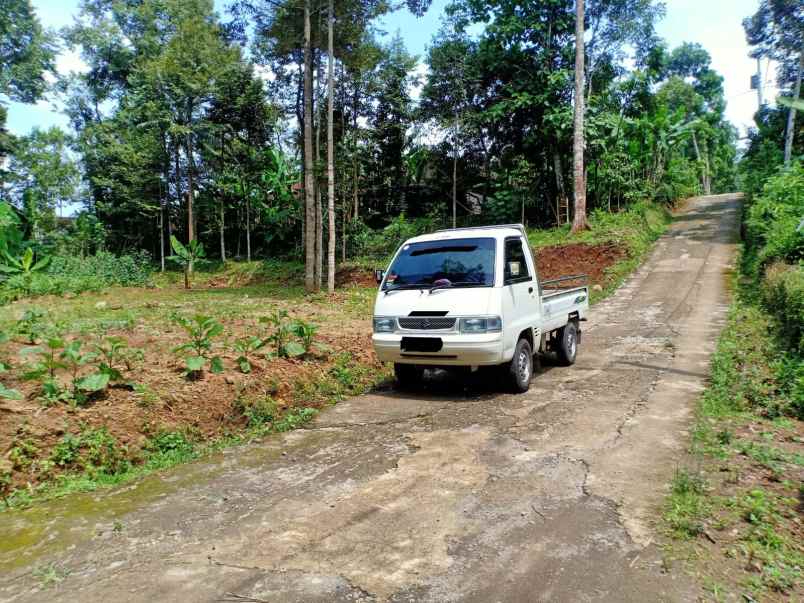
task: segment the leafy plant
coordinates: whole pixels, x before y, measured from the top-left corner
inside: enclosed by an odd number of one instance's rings
[[[185,356],[185,375],[189,377],[198,376],[207,362],[209,362],[210,370],[214,373],[219,373],[223,371],[223,363],[219,356],[210,356],[214,339],[222,334],[224,329],[222,324],[209,316],[197,315],[191,319],[178,315],[173,315],[173,322],[183,328],[191,340],[174,348],[172,352],[177,353],[193,352],[193,355]]]
[[[15,400],[20,400],[23,398],[22,394],[18,390],[6,387],[4,383],[0,383],[0,398],[10,399]]]
[[[205,261],[205,252],[202,244],[196,239],[190,241],[186,247],[175,237],[171,235],[170,240],[172,249],[174,254],[165,258],[182,266],[184,270],[185,289],[190,289],[191,287],[189,275],[195,265]]]
[[[123,379],[121,370],[124,366],[125,369],[130,371],[136,361],[142,360],[143,356],[142,350],[129,347],[128,343],[124,338],[117,336],[105,337],[101,342],[95,345],[95,349],[99,356],[103,358],[102,362],[99,365],[99,372],[108,375],[110,381],[119,381]]]
[[[0,358],[0,373],[8,371],[11,368],[11,364],[7,360]],[[7,343],[9,340],[7,333],[3,331],[0,331],[0,345]]]
[[[29,247],[23,253],[21,257],[14,257],[3,249],[2,256],[6,263],[0,265],[0,272],[10,275],[21,277],[24,289],[26,293],[30,293],[31,287],[31,282],[34,274],[44,271],[50,263],[51,258],[47,256],[35,262],[33,249]]]
[[[320,352],[327,352],[331,351],[330,346],[314,340],[319,330],[319,326],[305,321],[301,319],[295,319],[292,324],[292,331],[296,337],[298,337],[304,349],[304,354],[309,355],[314,348]]]
[[[40,379],[46,376],[51,380],[55,378],[58,370],[66,368],[66,364],[60,360],[60,353],[64,347],[64,341],[59,338],[48,338],[43,345],[24,348],[19,352],[23,355],[38,354],[38,360],[33,364],[29,366],[27,370],[22,377],[27,380]]]
[[[52,450],[50,460],[60,467],[76,469],[85,471],[91,475],[113,475],[123,473],[131,467],[127,447],[121,446],[115,437],[105,428],[95,429],[84,429],[77,435],[70,433],[65,434],[62,439]]]
[[[82,352],[82,342],[77,339],[67,344],[58,357],[64,362],[71,375],[71,382],[73,386],[72,394],[76,403],[81,404],[87,401],[89,395],[105,390],[108,385],[110,378],[108,373],[96,372],[79,378],[81,368],[95,361],[98,355],[93,352]]]
[[[45,336],[46,330],[46,324],[43,319],[47,316],[46,312],[39,308],[32,307],[27,309],[16,323],[15,330],[18,335],[24,336],[26,341],[31,344],[35,344],[39,340]]]
[[[266,317],[261,317],[260,322],[267,323],[272,330],[268,336],[267,341],[273,344],[275,354],[280,357],[296,357],[304,355],[306,351],[303,345],[291,339],[294,334],[294,323],[289,320],[288,312],[284,310],[275,310],[274,313]]]
[[[242,373],[250,373],[252,369],[251,355],[265,346],[269,342],[265,339],[252,335],[239,338],[234,341],[233,348],[239,355],[236,362]]]

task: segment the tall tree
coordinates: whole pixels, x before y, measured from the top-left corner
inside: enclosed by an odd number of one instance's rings
[[[576,0],[575,55],[575,74],[573,156],[574,192],[574,215],[572,227],[572,232],[589,229],[586,213],[586,179],[584,161],[584,108],[585,104],[584,93],[585,74],[584,69],[585,50],[584,37],[584,0]]]
[[[748,43],[753,47],[750,57],[755,58],[771,58],[779,63],[777,81],[780,88],[789,89],[794,100],[800,99],[802,74],[804,67],[804,6],[799,0],[761,0],[757,12],[743,22]],[[796,109],[792,104],[788,110],[788,116],[785,136],[784,155],[785,165],[789,165],[791,160],[795,131]]]
[[[311,12],[312,14],[312,0],[304,0],[304,76],[303,125],[304,133],[303,142],[304,164],[305,227],[305,287],[308,292],[316,291],[316,286],[316,202],[314,169],[313,126],[313,58]]]
[[[327,128],[327,169],[328,191],[328,265],[327,288],[330,293],[334,292],[335,286],[335,256],[336,240],[335,217],[335,178],[334,155],[334,98],[335,94],[334,79],[334,64],[335,60],[334,49],[334,0],[329,0],[328,7],[328,58],[327,62],[328,74],[328,105]]]

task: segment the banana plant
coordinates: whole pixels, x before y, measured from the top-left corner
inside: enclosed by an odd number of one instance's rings
[[[3,259],[5,263],[0,265],[0,272],[13,276],[21,276],[24,288],[26,294],[30,294],[32,277],[36,273],[43,272],[50,263],[51,257],[47,256],[35,262],[35,256],[33,251],[29,246],[19,258],[10,255],[7,251],[3,251]]]
[[[165,258],[176,263],[183,267],[185,288],[190,289],[191,287],[189,275],[194,265],[205,261],[205,252],[202,244],[196,239],[190,241],[187,246],[183,245],[175,236],[171,236],[170,241],[174,254]]]

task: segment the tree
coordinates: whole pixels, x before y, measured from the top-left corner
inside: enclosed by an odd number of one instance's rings
[[[31,4],[30,0],[0,0],[0,94],[12,100],[27,103],[33,103],[43,96],[48,87],[44,73],[54,70],[55,48],[51,37],[43,30]],[[7,131],[5,127],[7,116],[6,108],[0,103],[0,188],[5,180],[3,166],[5,159],[13,148],[13,138]]]
[[[572,228],[572,232],[590,229],[586,216],[586,182],[584,162],[584,84],[585,80],[584,67],[584,0],[576,0],[575,73],[574,120],[573,155],[574,191],[574,216]]]
[[[335,178],[334,155],[334,97],[335,93],[334,84],[334,62],[335,58],[334,51],[334,0],[329,0],[328,9],[328,58],[327,62],[328,74],[328,106],[327,129],[327,163],[328,197],[328,269],[327,289],[330,293],[334,292],[335,284],[335,255],[336,241],[335,218]]]
[[[762,0],[756,13],[742,22],[749,45],[754,47],[750,55],[753,58],[768,58],[778,61],[779,67],[777,79],[779,87],[791,89],[793,100],[800,99],[802,74],[804,67],[804,6],[796,0]],[[789,165],[791,161],[795,129],[796,108],[792,104],[788,109],[788,116],[785,136],[784,155],[785,165]]]
[[[47,130],[34,129],[29,135],[19,138],[15,152],[10,161],[9,171],[12,175],[11,189],[13,202],[26,215],[34,240],[40,241],[45,231],[54,229],[57,217],[63,216],[64,206],[76,201],[80,172],[76,161],[71,155],[68,148],[69,138],[60,128],[53,127]]]
[[[312,10],[312,0],[304,0],[304,115],[303,119],[304,137],[303,145],[304,159],[305,230],[305,288],[309,293],[318,289],[315,276],[316,256],[316,225],[317,221],[316,212],[313,153],[313,76],[311,16]]]

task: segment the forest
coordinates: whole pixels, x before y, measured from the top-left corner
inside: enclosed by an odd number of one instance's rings
[[[377,20],[393,10],[427,12],[427,2],[412,0],[404,7],[374,0],[303,1],[241,0],[230,3],[224,15],[215,12],[212,0],[83,0],[73,24],[58,32],[43,30],[28,0],[4,0],[3,32],[20,32],[4,50],[0,93],[10,99],[32,103],[47,93],[63,100],[71,130],[35,129],[25,136],[2,135],[2,193],[8,219],[19,225],[18,241],[7,235],[3,243],[15,257],[29,247],[37,257],[80,256],[108,253],[148,260],[161,270],[176,268],[177,242],[186,256],[202,249],[206,260],[304,259],[308,291],[334,285],[335,261],[386,257],[406,235],[438,226],[522,222],[536,228],[571,223],[575,217],[574,130],[576,6],[571,0],[538,0],[523,6],[507,0],[457,0],[449,5],[424,57],[410,55],[399,33],[383,34]],[[671,49],[655,32],[665,6],[652,0],[589,0],[582,24],[584,66],[578,80],[584,109],[582,181],[589,211],[615,212],[645,199],[665,204],[696,194],[736,189],[736,130],[726,120],[722,77],[711,68],[709,54],[701,45],[686,43]],[[61,48],[79,52],[87,71],[54,76],[54,56]],[[783,110],[766,110],[767,123],[783,120]]]

